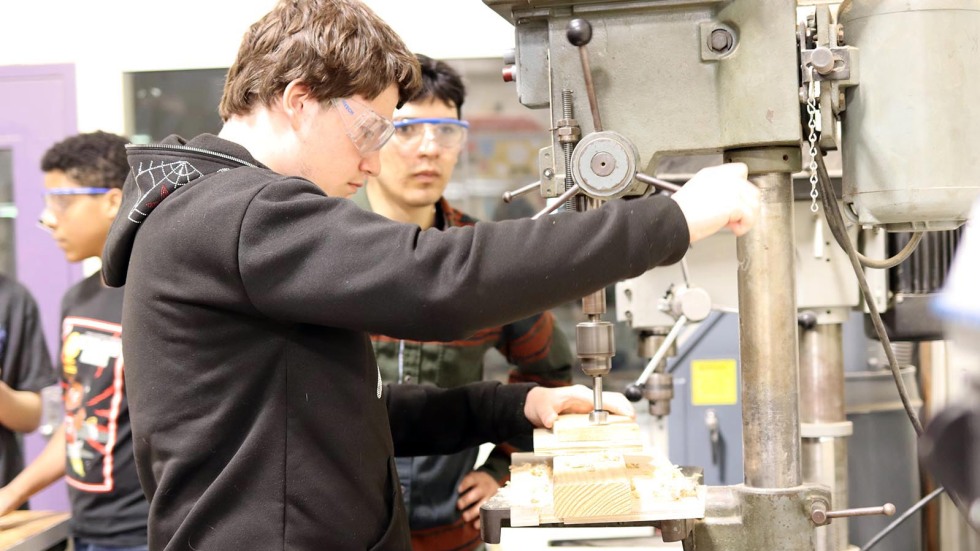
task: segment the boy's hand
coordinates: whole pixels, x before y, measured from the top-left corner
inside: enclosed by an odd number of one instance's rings
[[[563,413],[588,413],[592,411],[594,406],[593,402],[594,396],[593,390],[583,385],[570,386],[554,388],[533,387],[527,395],[524,411],[528,420],[536,427],[551,428],[559,415]],[[635,411],[625,396],[617,392],[603,392],[603,408],[610,413],[635,417]]]
[[[466,522],[471,522],[474,529],[480,530],[480,507],[497,493],[500,487],[496,480],[486,472],[480,471],[472,471],[465,476],[458,488],[459,498],[457,502],[457,508],[462,511],[462,519]]]
[[[688,222],[690,237],[692,243],[715,233],[724,227],[728,227],[738,236],[744,235],[755,223],[759,209],[759,189],[747,180],[747,166],[743,163],[729,163],[703,169],[671,196],[678,203]]]

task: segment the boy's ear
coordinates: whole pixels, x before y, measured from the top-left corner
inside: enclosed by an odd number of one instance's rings
[[[122,190],[118,188],[113,188],[104,195],[106,201],[105,206],[107,216],[114,219],[121,205],[122,194]]]
[[[288,83],[279,100],[282,111],[287,117],[291,125],[294,129],[299,127],[302,124],[304,117],[309,115],[313,103],[320,103],[313,96],[309,86],[301,80],[295,80]]]

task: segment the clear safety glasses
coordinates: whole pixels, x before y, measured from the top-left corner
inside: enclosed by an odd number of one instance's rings
[[[347,135],[363,156],[380,150],[392,135],[395,129],[391,121],[381,116],[368,107],[352,99],[335,98],[331,101],[339,113],[345,127]]]
[[[58,217],[62,216],[65,212],[78,197],[83,196],[89,196],[102,195],[109,192],[113,188],[97,187],[66,187],[62,188],[51,188],[46,190],[44,195],[45,203],[45,210],[41,213],[38,224],[42,229],[49,230],[52,228]]]
[[[79,196],[84,196],[101,195],[109,192],[112,188],[96,187],[67,187],[63,188],[53,188],[45,190],[45,208],[53,214],[58,215],[62,214],[75,200]]]
[[[420,145],[424,137],[429,135],[436,144],[446,148],[452,148],[459,147],[466,139],[469,126],[469,122],[450,118],[418,118],[401,120],[394,122],[394,138],[399,144],[412,147]]]

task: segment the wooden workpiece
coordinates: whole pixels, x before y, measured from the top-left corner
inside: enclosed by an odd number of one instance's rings
[[[629,417],[610,415],[608,424],[595,425],[583,414],[567,414],[559,417],[552,429],[536,429],[534,436],[534,453],[513,453],[510,482],[504,492],[510,504],[511,526],[534,526],[553,523],[578,524],[605,522],[626,522],[703,517],[706,491],[700,480],[686,476],[661,453],[646,446],[638,424]]]
[[[618,515],[626,515],[632,513],[631,487],[623,454],[614,452],[606,452],[556,456],[553,461],[553,494],[555,515],[560,518],[571,518]]]
[[[564,414],[556,420],[552,429],[535,429],[534,434],[534,450],[537,455],[560,455],[580,453],[588,453],[610,449],[633,452],[641,452],[644,446],[642,435],[635,420],[629,417],[618,415],[610,415],[607,424],[593,424],[589,419],[588,414]]]

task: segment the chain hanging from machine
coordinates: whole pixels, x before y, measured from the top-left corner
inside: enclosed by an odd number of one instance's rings
[[[841,143],[837,127],[837,118],[846,108],[844,89],[857,83],[857,49],[843,45],[843,27],[834,23],[828,6],[816,6],[814,12],[798,29],[798,39],[800,47],[801,75],[802,86],[800,92],[800,99],[805,106],[808,119],[806,123],[807,131],[806,142],[810,159],[808,167],[811,203],[810,212],[817,213],[819,209],[817,201],[819,197],[817,163],[818,148],[837,149]]]
[[[809,181],[811,188],[810,194],[811,200],[810,212],[818,213],[819,208],[817,204],[817,200],[819,196],[817,188],[819,180],[817,172],[818,168],[816,159],[817,153],[817,131],[818,111],[816,98],[819,96],[819,85],[811,78],[807,100],[806,107],[809,118],[807,125],[809,131],[808,138],[810,162],[808,166],[809,172]]]

